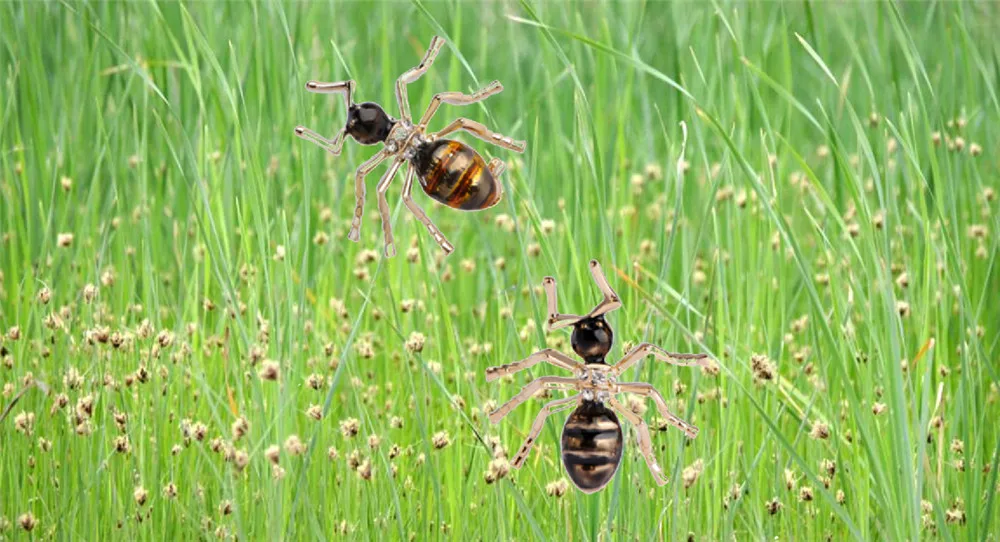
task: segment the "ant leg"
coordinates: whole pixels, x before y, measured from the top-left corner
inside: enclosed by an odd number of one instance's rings
[[[300,125],[295,128],[295,134],[302,139],[313,143],[336,156],[340,155],[344,142],[345,131],[341,130],[335,135],[333,139],[328,139],[310,129]]]
[[[411,194],[415,171],[412,165],[409,165],[402,189],[402,198],[404,203],[413,215],[425,226],[432,237],[446,254],[450,254],[454,250],[453,246],[427,216],[423,210],[417,203],[413,201]]]
[[[390,184],[404,160],[401,156],[393,161],[381,179],[377,186],[378,204],[384,236],[384,255],[388,258],[392,257],[396,254],[391,229],[391,219],[388,205],[386,197],[386,193]]]
[[[677,366],[690,367],[694,366],[701,367],[707,367],[711,365],[711,360],[707,354],[688,354],[667,352],[659,347],[648,343],[641,343],[635,347],[629,352],[616,364],[612,368],[610,372],[616,376],[621,374],[641,359],[648,355],[652,355],[657,359]]]
[[[348,235],[348,239],[357,242],[360,238],[360,229],[366,192],[364,181],[366,175],[369,173],[383,161],[392,154],[388,151],[382,150],[367,161],[361,164],[356,171],[355,180],[356,206],[351,229]]]
[[[555,377],[553,376],[539,377],[523,387],[521,391],[514,397],[491,413],[490,412],[489,418],[492,423],[497,423],[516,407],[531,397],[540,390],[544,388],[551,389],[576,389],[580,382],[575,378]]]
[[[586,317],[595,317],[620,308],[622,304],[619,297],[609,284],[600,265],[597,260],[590,260],[590,270],[594,280],[604,297],[603,301],[596,306]]]
[[[576,406],[580,400],[578,394],[566,398],[555,400],[545,404],[536,417],[533,423],[530,431],[524,442],[511,463],[512,466],[519,469],[523,464],[532,449],[533,445],[544,425],[545,420],[552,414]]]
[[[355,81],[349,80],[341,82],[324,82],[310,81],[306,83],[306,90],[310,92],[324,94],[341,94],[344,98],[345,110],[349,111],[353,103],[353,95],[356,85]]]
[[[576,315],[562,314],[557,311],[557,297],[556,280],[552,277],[545,277],[543,280],[543,287],[545,291],[547,300],[548,312],[547,328],[550,331],[572,325],[584,317]]]
[[[651,398],[654,402],[660,415],[671,425],[684,432],[690,440],[697,437],[699,430],[697,427],[681,419],[670,411],[665,400],[660,392],[656,388],[649,384],[645,383],[618,383],[620,392],[627,393],[632,393]]]
[[[613,398],[608,400],[611,407],[619,414],[631,423],[635,427],[637,434],[637,443],[654,478],[655,482],[659,485],[665,485],[668,481],[657,461],[653,451],[650,434],[647,425],[643,419],[625,407]]]
[[[403,73],[398,79],[396,83],[396,97],[401,113],[402,120],[411,120],[411,116],[407,92],[407,85],[413,83],[423,75],[435,60],[445,42],[444,39],[438,36],[434,36],[424,56],[419,65]]]
[[[444,92],[436,94],[432,99],[419,124],[421,128],[425,127],[442,103],[454,105],[467,105],[476,103],[502,91],[503,88],[499,81],[493,81],[492,83],[470,95],[466,95],[460,92]]]
[[[486,369],[486,382],[493,381],[503,376],[512,374],[529,368],[539,363],[544,362],[577,374],[582,371],[583,367],[580,363],[574,360],[568,356],[552,349],[545,349],[532,354],[523,360],[500,366],[490,367]]]
[[[506,169],[506,164],[498,158],[494,158],[490,160],[487,166],[494,178],[498,178]],[[502,190],[502,184],[501,187]]]
[[[451,123],[442,130],[436,133],[434,137],[439,138],[459,130],[465,131],[486,142],[517,152],[523,152],[525,148],[525,141],[517,141],[507,136],[490,131],[485,125],[465,118],[458,118]]]

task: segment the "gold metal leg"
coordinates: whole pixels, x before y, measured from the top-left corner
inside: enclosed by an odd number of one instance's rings
[[[503,87],[498,81],[494,81],[487,86],[470,95],[466,95],[460,92],[445,92],[436,94],[432,99],[419,124],[419,128],[425,128],[442,103],[454,105],[467,105],[479,102],[489,97],[502,91]]]
[[[448,241],[442,233],[427,216],[423,209],[413,200],[411,195],[415,171],[412,165],[409,165],[402,189],[402,198],[404,203],[413,215],[425,226],[432,237],[446,254],[450,254],[454,250],[454,246]]]
[[[692,354],[674,353],[668,352],[657,346],[647,343],[641,343],[635,347],[629,352],[616,364],[612,368],[610,372],[616,376],[621,374],[641,359],[648,355],[653,355],[655,358],[673,365],[687,367],[706,367],[710,365],[711,361],[707,354]]]
[[[340,154],[343,146],[345,134],[345,130],[340,130],[332,139],[328,139],[316,132],[303,126],[297,126],[294,133],[303,140],[308,141],[319,146],[336,157]]]
[[[490,367],[486,369],[486,379],[488,382],[493,381],[503,376],[515,373],[529,368],[539,363],[544,362],[577,374],[583,370],[583,365],[564,354],[553,349],[545,349],[538,352],[534,353],[519,361],[500,366]]]
[[[356,171],[355,182],[356,206],[351,229],[348,235],[349,239],[356,242],[360,240],[360,229],[364,206],[366,191],[364,180],[367,174],[368,174],[383,161],[392,154],[388,151],[382,150],[367,161],[361,164]]]
[[[557,303],[557,290],[555,277],[545,277],[543,280],[543,287],[545,291],[547,300],[548,316],[547,327],[549,331],[572,325],[584,317],[578,315],[562,314],[558,312]]]
[[[590,271],[595,282],[598,286],[604,298],[587,316],[590,317],[595,317],[620,308],[622,304],[618,295],[611,287],[608,282],[598,261],[596,260],[590,260]]]
[[[384,236],[384,254],[387,258],[392,257],[396,254],[391,229],[391,218],[386,197],[386,193],[390,184],[405,159],[399,157],[394,160],[381,179],[377,187],[378,204]]]
[[[660,392],[650,384],[644,383],[618,383],[621,392],[632,393],[648,397],[652,399],[656,405],[658,412],[668,423],[684,432],[689,439],[695,439],[700,431],[697,427],[681,419],[670,411],[664,398]]]
[[[465,131],[486,142],[495,145],[517,152],[523,152],[525,148],[525,141],[517,141],[507,136],[493,132],[481,123],[464,118],[458,118],[451,123],[434,136],[439,138],[460,130]]]
[[[515,456],[511,464],[514,468],[520,468],[523,464],[532,449],[533,445],[544,425],[545,420],[552,414],[576,406],[579,402],[579,394],[562,399],[554,400],[544,405],[534,421],[528,436]]]
[[[419,65],[403,73],[398,79],[396,83],[396,97],[401,113],[401,118],[407,120],[411,120],[411,116],[407,92],[407,85],[413,83],[423,75],[431,65],[440,51],[445,42],[444,39],[438,36],[434,36],[424,56]]]
[[[613,398],[608,401],[611,407],[619,414],[631,423],[635,427],[637,434],[637,442],[656,483],[661,486],[667,483],[668,481],[657,461],[653,451],[650,434],[647,425],[644,420],[626,408]]]
[[[579,383],[579,379],[560,377],[547,376],[538,378],[534,380],[522,388],[520,392],[506,403],[501,406],[489,415],[490,421],[495,424],[504,418],[511,411],[543,388],[554,389],[576,389]]]

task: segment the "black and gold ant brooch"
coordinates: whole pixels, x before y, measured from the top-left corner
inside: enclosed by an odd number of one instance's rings
[[[496,157],[488,163],[473,149],[462,142],[443,138],[456,131],[465,131],[486,142],[517,152],[524,152],[525,143],[491,131],[480,123],[460,117],[438,132],[428,134],[427,125],[442,103],[454,105],[467,105],[477,103],[503,90],[502,84],[495,81],[470,95],[459,92],[443,92],[435,95],[418,123],[412,122],[406,86],[416,81],[428,70],[444,44],[444,39],[435,36],[420,64],[402,74],[396,82],[396,96],[401,115],[400,119],[391,118],[380,105],[370,102],[355,104],[353,100],[355,81],[329,83],[310,81],[305,85],[309,92],[343,95],[347,111],[347,124],[330,140],[303,126],[295,127],[296,135],[321,147],[334,155],[339,155],[347,135],[363,145],[385,144],[381,150],[357,168],[355,176],[356,206],[348,238],[358,242],[366,193],[365,177],[386,159],[394,158],[377,185],[378,202],[385,242],[385,255],[391,258],[395,253],[386,193],[391,182],[404,162],[409,162],[402,190],[402,200],[409,210],[426,228],[445,253],[453,252],[454,247],[413,200],[411,194],[414,176],[418,178],[423,191],[433,199],[452,208],[467,211],[483,210],[496,205],[502,197],[502,186],[498,178],[507,166]]]
[[[522,466],[549,415],[574,407],[563,428],[561,440],[561,455],[564,466],[572,482],[583,492],[592,493],[602,489],[613,477],[619,466],[623,451],[623,434],[616,412],[630,422],[636,429],[638,445],[657,484],[662,486],[667,480],[654,455],[648,427],[644,420],[615,399],[616,394],[631,393],[651,398],[664,419],[692,439],[697,436],[698,428],[674,415],[668,408],[665,398],[649,383],[625,383],[616,381],[623,372],[648,355],[677,366],[709,366],[710,358],[705,354],[685,354],[671,353],[649,343],[638,344],[614,365],[607,364],[605,359],[613,344],[613,332],[604,314],[621,307],[620,298],[610,286],[597,261],[591,260],[590,271],[604,298],[593,310],[583,316],[560,314],[557,310],[556,279],[547,276],[543,281],[548,307],[547,330],[573,326],[571,339],[572,347],[583,363],[553,349],[541,350],[518,362],[486,369],[486,380],[490,381],[527,369],[542,362],[573,372],[573,377],[542,376],[527,384],[517,395],[490,414],[490,421],[496,424],[516,407],[543,389],[576,390],[578,394],[546,403],[537,416],[525,441],[512,462],[515,469]]]

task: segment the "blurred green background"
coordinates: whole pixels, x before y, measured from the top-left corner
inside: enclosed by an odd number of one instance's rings
[[[664,540],[777,539],[998,540],[998,381],[997,162],[1000,61],[997,2],[804,2],[719,2],[5,2],[0,5],[0,382],[0,539],[481,539]],[[626,376],[659,387],[677,414],[702,428],[693,442],[672,428],[653,432],[655,451],[672,482],[656,487],[627,428],[629,444],[616,480],[591,497],[567,485],[558,455],[563,413],[550,419],[524,468],[514,471],[505,460],[520,446],[543,400],[528,401],[496,427],[484,415],[549,366],[487,385],[483,371],[549,346],[571,353],[567,331],[546,334],[542,276],[558,277],[562,311],[586,311],[600,298],[585,264],[599,258],[625,305],[609,317],[619,339],[612,356],[643,340],[677,352],[708,352],[718,371],[686,370],[647,359]],[[338,158],[294,137],[298,123],[331,135],[346,121],[341,100],[303,91],[306,80],[357,80],[357,101],[378,101],[395,116],[394,81],[419,61],[434,34],[449,41],[429,72],[408,90],[416,113],[440,90],[473,91],[498,78],[507,90],[473,107],[442,106],[432,128],[463,115],[529,144],[522,156],[459,135],[486,156],[508,161],[503,202],[488,211],[461,214],[414,195],[457,248],[447,259],[398,199],[401,175],[389,193],[399,256],[384,260],[372,173],[361,244],[345,240],[353,207],[353,169],[376,151],[349,141]],[[664,426],[649,404],[625,398],[655,429]]]

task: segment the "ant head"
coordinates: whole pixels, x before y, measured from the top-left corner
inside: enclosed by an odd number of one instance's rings
[[[613,345],[613,332],[610,325],[606,321],[603,315],[582,319],[573,324],[573,329],[571,337],[571,343],[575,353],[588,363],[602,363]]]
[[[395,123],[378,104],[370,102],[351,105],[348,112],[348,119],[344,131],[362,145],[371,145],[385,141]]]

